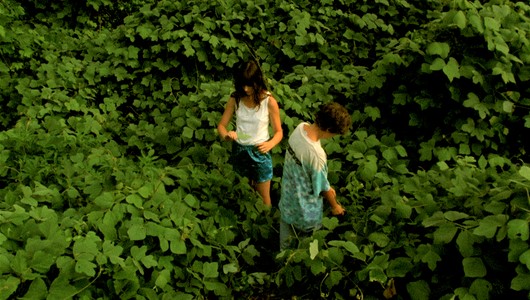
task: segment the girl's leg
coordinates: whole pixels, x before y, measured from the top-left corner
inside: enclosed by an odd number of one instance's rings
[[[259,183],[256,183],[255,186],[256,191],[259,193],[263,200],[263,202],[266,206],[270,207],[271,205],[270,188],[271,182],[270,180],[267,181]]]

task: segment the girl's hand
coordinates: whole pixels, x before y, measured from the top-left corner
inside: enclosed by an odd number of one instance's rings
[[[230,131],[225,135],[224,140],[229,141],[233,141],[237,140],[238,137],[236,132],[234,131]]]
[[[259,152],[264,153],[264,154],[268,152],[272,149],[274,145],[272,143],[268,142],[264,142],[262,143],[257,145],[257,148]]]

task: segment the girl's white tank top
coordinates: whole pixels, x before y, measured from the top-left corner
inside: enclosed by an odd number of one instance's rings
[[[269,128],[269,114],[268,105],[270,93],[267,93],[266,97],[261,101],[260,105],[253,108],[248,108],[241,100],[236,111],[236,132],[238,136],[237,142],[242,145],[257,145],[270,139]]]

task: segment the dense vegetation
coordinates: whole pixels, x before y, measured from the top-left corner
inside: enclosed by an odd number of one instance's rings
[[[284,298],[383,299],[527,299],[530,294],[530,169],[527,165],[530,121],[530,6],[526,1],[414,0],[273,0],[217,0],[213,1],[153,0],[22,1],[2,0],[0,4],[0,199],[0,299],[129,299]],[[333,100],[343,103],[351,112],[355,123],[350,134],[324,143],[329,158],[330,179],[348,213],[340,219],[328,216],[321,231],[301,240],[297,249],[278,252],[278,210],[267,210],[246,180],[236,176],[228,163],[230,145],[219,141],[215,128],[232,88],[231,67],[249,57],[258,59],[280,104],[285,137],[302,120],[310,120],[319,104]],[[273,151],[275,170],[273,193],[277,202],[285,140]]]

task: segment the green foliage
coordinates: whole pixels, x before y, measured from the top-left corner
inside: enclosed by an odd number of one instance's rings
[[[394,282],[398,299],[466,299],[523,298],[530,293],[529,211],[530,168],[526,166],[529,122],[530,6],[520,1],[311,1],[137,1],[26,1],[4,0],[0,5],[0,156],[0,286],[2,299],[116,299],[292,298],[380,298],[383,293],[391,293]],[[321,103],[336,100],[350,109],[354,123],[351,134],[322,142],[328,156],[329,177],[348,213],[343,218],[325,217],[322,229],[302,238],[295,249],[277,252],[279,211],[266,209],[246,180],[234,174],[228,162],[229,144],[219,141],[215,128],[233,87],[230,75],[234,64],[252,57],[257,58],[280,105],[285,137],[302,121],[310,121]],[[273,151],[274,167],[273,194],[278,192],[286,139]]]

